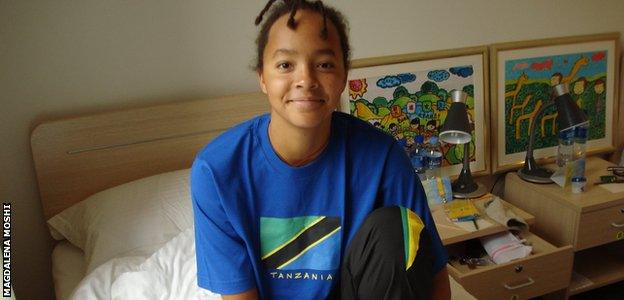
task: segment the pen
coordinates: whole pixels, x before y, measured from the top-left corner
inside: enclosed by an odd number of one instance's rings
[[[477,218],[475,216],[472,220],[474,225],[477,231],[478,229],[479,231],[479,227],[477,221],[476,222]]]

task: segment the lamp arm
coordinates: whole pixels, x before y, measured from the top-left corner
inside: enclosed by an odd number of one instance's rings
[[[463,154],[463,167],[456,181],[452,182],[453,193],[472,193],[476,191],[479,187],[472,177],[470,169],[470,150],[469,146],[470,142],[468,142],[463,144],[464,149]]]
[[[463,154],[464,152],[463,163],[463,169],[467,171],[466,172],[470,173],[470,149],[469,144],[470,146],[470,141],[464,144],[464,149]]]
[[[464,149],[463,154],[463,167],[458,178],[457,183],[467,189],[471,191],[475,191],[477,187],[471,174],[470,165],[470,141],[463,145]]]
[[[526,154],[525,161],[534,160],[533,153],[536,126],[537,120],[543,113],[545,111],[555,105],[555,101],[551,101],[551,102],[541,107],[541,108],[537,113],[534,119],[531,123],[529,133],[529,142]]]

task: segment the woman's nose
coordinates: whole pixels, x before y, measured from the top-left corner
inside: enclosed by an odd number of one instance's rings
[[[317,74],[315,73],[313,68],[308,67],[304,67],[300,69],[298,73],[298,78],[295,80],[297,88],[315,89],[319,86],[318,81]]]

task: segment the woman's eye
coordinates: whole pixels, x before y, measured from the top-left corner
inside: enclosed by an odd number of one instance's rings
[[[319,64],[319,68],[324,69],[330,69],[334,67],[334,64],[330,62],[324,62]]]
[[[289,69],[291,66],[291,64],[287,62],[282,62],[277,65],[278,70],[279,69]]]

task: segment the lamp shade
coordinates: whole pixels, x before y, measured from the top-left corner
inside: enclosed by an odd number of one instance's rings
[[[450,108],[440,132],[439,137],[444,142],[452,144],[464,144],[471,141],[471,130],[467,113],[466,101],[467,95],[465,92],[457,90],[452,90],[450,93],[453,101]]]
[[[573,100],[569,93],[568,85],[566,83],[562,83],[554,87],[555,98],[554,101],[557,107],[558,116],[557,117],[558,121],[559,131],[565,130],[571,127],[581,125],[588,122],[586,115],[585,115]]]

